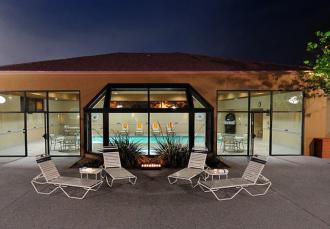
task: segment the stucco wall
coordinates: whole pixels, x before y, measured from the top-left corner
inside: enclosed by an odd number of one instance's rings
[[[247,72],[237,71],[223,71],[221,72],[123,72],[33,72],[0,72],[0,91],[19,90],[80,90],[81,102],[81,113],[86,104],[108,83],[189,83],[216,109],[216,90],[260,90],[297,89],[298,82],[297,73],[289,71],[281,72],[259,72],[251,71]],[[320,137],[326,135],[326,125],[324,125],[326,118],[326,105],[325,100],[319,100],[310,103],[306,100],[306,106],[309,116],[305,120],[305,148],[304,153],[309,156],[309,147],[311,140],[314,136]],[[319,120],[321,127],[310,130],[308,127],[315,125],[315,120]],[[214,129],[216,132],[217,120],[217,116],[215,112],[214,119]],[[83,115],[81,115],[81,123],[83,127]],[[214,134],[214,144],[216,141],[216,134]],[[81,136],[83,144],[83,132]]]

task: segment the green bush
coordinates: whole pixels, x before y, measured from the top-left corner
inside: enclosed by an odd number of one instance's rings
[[[131,142],[128,136],[129,135],[121,135],[117,134],[116,136],[111,138],[110,140],[110,144],[112,145],[116,145],[118,148],[122,165],[124,167],[139,167],[137,159],[140,154],[141,156],[142,150],[142,149],[139,142]]]
[[[156,153],[160,155],[160,156],[165,162],[167,167],[186,167],[188,163],[190,153],[189,152],[189,148],[187,144],[183,144],[181,143],[181,139],[173,136],[158,136],[160,137],[156,137],[157,145],[155,149]]]

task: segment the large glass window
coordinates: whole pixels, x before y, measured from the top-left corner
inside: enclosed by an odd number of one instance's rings
[[[130,89],[114,89],[111,91],[111,95],[110,108],[147,108],[148,104],[148,94],[147,90],[143,89],[139,90]]]
[[[151,113],[150,116],[150,154],[155,154],[158,143],[166,141],[166,138],[170,138],[176,142],[185,145],[189,145],[189,131],[188,126],[189,120],[189,113]]]
[[[102,148],[103,144],[103,131],[104,133],[103,124],[103,113],[92,113],[91,116],[91,125],[92,149],[93,151],[97,151],[98,149]]]
[[[193,147],[213,150],[211,135],[212,128],[206,128],[206,125],[212,126],[212,108],[190,85],[184,84],[145,84],[141,85],[137,84],[127,85],[109,84],[100,92],[96,98],[91,101],[89,106],[85,108],[91,123],[86,126],[93,129],[86,131],[92,135],[87,137],[88,141],[88,150],[95,152],[95,144],[101,144],[106,145],[113,142],[116,138],[127,137],[130,142],[139,144],[143,153],[149,155],[157,154],[158,145],[169,138],[175,142],[187,145],[191,150]],[[93,120],[94,115],[101,111],[108,120],[96,121]],[[110,101],[109,107],[102,110],[94,104],[98,104],[102,101]],[[95,130],[96,126],[103,131],[103,136],[98,136]],[[105,94],[105,98],[100,96]],[[103,129],[101,126],[102,121]]]
[[[25,156],[25,142],[24,119],[24,113],[0,113],[0,156]],[[18,102],[19,104],[19,99]]]
[[[109,116],[109,140],[112,144],[119,137],[128,137],[130,142],[139,144],[141,149],[144,154],[148,154],[148,114],[144,113],[110,113]]]
[[[187,98],[187,96],[185,90],[171,90],[169,89],[167,90],[151,89],[150,94],[150,107],[153,108],[169,109],[186,108],[188,107]]]
[[[80,119],[79,92],[73,91],[54,92],[42,91],[28,91],[24,92],[0,92],[0,134],[2,141],[0,141],[0,156],[24,156],[26,155],[33,156],[41,154],[47,154],[63,156],[76,155],[80,155]]]
[[[48,97],[49,105],[49,128],[50,154],[63,156],[68,155],[80,155],[80,119],[79,92],[49,92]]]
[[[274,155],[301,155],[302,129],[302,111],[303,97],[302,92],[296,91],[220,91],[218,94],[218,107],[217,148],[218,154],[227,155],[234,155],[238,154],[245,155],[249,154]]]
[[[272,155],[301,155],[302,122],[302,111],[303,97],[302,92],[298,91],[294,91],[290,92],[280,91],[282,92],[273,92],[273,109],[272,138]]]

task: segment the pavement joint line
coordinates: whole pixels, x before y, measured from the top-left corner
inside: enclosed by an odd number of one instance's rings
[[[278,193],[280,196],[288,201],[299,209],[306,212],[306,213],[310,215],[314,218],[317,219],[325,224],[329,227],[330,227],[330,223],[329,223],[318,216],[314,214],[308,210],[298,204],[294,201],[292,200],[281,192],[277,190],[272,187],[271,189],[276,193]]]
[[[276,159],[284,161],[297,165],[302,165],[298,163],[290,160],[279,157],[275,157]]]

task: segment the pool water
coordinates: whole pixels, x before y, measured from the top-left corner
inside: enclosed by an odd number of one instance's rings
[[[128,136],[130,141],[132,142],[136,142],[142,144],[148,144],[148,136]],[[195,136],[195,145],[204,145],[205,143],[205,137],[203,136]],[[187,136],[173,136],[174,138],[182,143],[187,144],[189,139],[189,137]],[[101,136],[93,136],[92,141],[93,144],[102,144],[103,142],[103,137]],[[157,138],[159,142],[164,137],[159,136],[155,137],[156,136],[150,136],[150,144],[157,144]],[[111,140],[111,136],[109,139]]]

